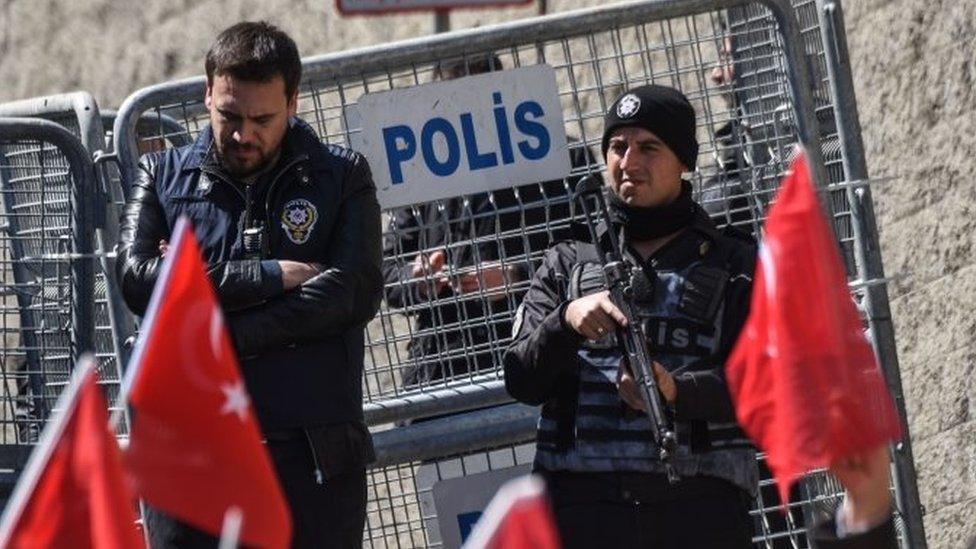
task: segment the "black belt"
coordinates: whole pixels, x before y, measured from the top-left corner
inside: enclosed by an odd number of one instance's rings
[[[535,471],[547,481],[547,488],[552,498],[563,503],[601,501],[624,501],[654,503],[682,499],[696,499],[722,494],[727,494],[748,499],[748,494],[733,483],[720,478],[700,475],[684,477],[677,483],[671,483],[663,473],[625,472],[589,472],[549,471],[540,469]]]

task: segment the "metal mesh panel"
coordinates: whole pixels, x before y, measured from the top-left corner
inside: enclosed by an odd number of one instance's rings
[[[736,67],[736,84],[733,97],[743,123],[739,129],[745,136],[739,137],[740,141],[752,143],[751,152],[756,159],[784,158],[792,156],[792,145],[796,140],[770,142],[767,136],[795,133],[784,116],[787,105],[783,100],[785,81],[781,58],[782,44],[778,35],[767,32],[768,27],[774,24],[769,13],[753,6],[730,9],[728,32],[731,39],[731,50],[729,54]],[[792,0],[800,26],[802,50],[811,62],[814,105],[821,142],[821,149],[828,183],[840,183],[845,181],[841,153],[830,94],[825,55],[818,14],[819,6],[817,0]],[[848,271],[855,278],[853,231],[846,189],[840,188],[828,192],[829,210],[833,215],[834,227]],[[767,172],[762,177],[775,186],[776,174]]]
[[[94,291],[94,353],[98,361],[100,378],[112,411],[117,410],[120,379],[119,356],[115,350],[124,343],[115,339],[124,340],[130,329],[124,327],[127,319],[119,319],[123,327],[114,326],[109,309],[113,305],[110,301],[122,299],[120,295],[111,295],[109,282],[106,278],[106,269],[111,269],[114,264],[107,260],[114,256],[113,247],[118,234],[117,222],[121,204],[110,204],[104,218],[103,227],[98,229],[104,242],[106,256],[101,259],[95,272]],[[79,139],[86,148],[89,156],[105,149],[106,142],[99,110],[93,98],[86,91],[19,101],[0,105],[0,113],[7,116],[31,116],[57,123]],[[60,227],[50,227],[44,227],[52,229],[70,241],[70,230]],[[84,229],[89,234],[94,234],[97,229],[93,226]],[[124,305],[116,302],[116,310],[125,312]],[[60,160],[66,164],[63,154]],[[102,187],[100,195],[107,189]],[[54,155],[60,154],[52,149]]]
[[[443,542],[433,489],[438,482],[532,463],[535,452],[534,442],[523,442],[422,462],[402,463],[374,469],[369,472],[367,518],[364,542],[367,547],[440,547]],[[838,505],[843,490],[838,483],[823,470],[811,472],[794,487],[792,501],[784,511],[776,494],[776,486],[765,467],[765,456],[759,455],[763,475],[760,482],[759,493],[749,512],[755,528],[753,542],[758,547],[803,549],[809,546],[806,536],[808,526],[823,519]]]
[[[438,482],[486,472],[503,470],[514,466],[531,464],[534,457],[534,443],[521,443],[486,449],[482,451],[450,456],[431,461],[404,463],[374,469],[369,472],[368,489],[367,521],[364,538],[364,546],[376,548],[399,547],[436,547],[443,546],[434,499],[433,488]]]
[[[368,326],[364,394],[367,410],[460,388],[484,387],[500,391],[501,354],[509,342],[512,316],[548,244],[565,237],[570,217],[569,191],[581,175],[603,171],[600,147],[602,116],[610,102],[625,88],[649,82],[681,88],[698,112],[699,164],[693,178],[696,197],[721,225],[733,224],[758,236],[768,207],[799,140],[801,121],[787,81],[791,70],[783,34],[768,8],[755,4],[696,15],[641,16],[636,8],[595,28],[582,16],[501,31],[461,34],[425,45],[393,46],[308,60],[300,92],[299,115],[312,125],[324,142],[345,145],[360,131],[354,111],[361,94],[425,84],[447,65],[461,74],[546,63],[555,69],[574,170],[566,180],[545,182],[412,205],[384,212],[385,275],[384,303],[376,319]],[[427,467],[441,459],[376,468],[371,472],[367,544],[377,547],[438,545]],[[786,515],[780,513],[771,480],[766,475],[753,510],[757,545],[768,547],[806,547],[805,527],[813,510],[834,504],[842,491],[823,471],[804,479]],[[176,135],[193,139],[206,124],[202,79],[135,96],[135,117],[178,120],[184,131],[162,128],[154,134],[139,132],[139,143],[157,145]],[[813,99],[829,183],[844,183],[823,61],[815,1],[795,1],[801,32],[798,47],[813,56]],[[840,185],[825,196],[852,280],[862,280],[854,264],[848,186]],[[406,405],[399,421],[439,413],[434,405],[419,412]],[[734,66],[735,78],[713,82],[712,72]],[[118,136],[123,140],[137,137],[131,133]],[[482,402],[472,397],[470,409]]]
[[[138,120],[136,127],[136,133],[139,137],[138,153],[143,154],[163,150],[169,147],[178,147],[190,143],[190,138],[179,121],[167,116],[147,114]],[[106,172],[103,176],[106,193],[112,205],[121,213],[124,204],[125,194],[117,164],[113,163],[107,163]],[[101,111],[101,124],[105,128],[104,137],[105,151],[111,151],[113,147],[114,135],[113,129],[117,114],[115,110],[110,109]]]
[[[71,364],[69,331],[71,295],[69,260],[47,258],[62,256],[70,252],[70,230],[71,210],[69,187],[71,180],[66,160],[55,147],[39,142],[2,145],[0,151],[6,161],[0,165],[0,196],[6,228],[4,236],[4,279],[5,296],[3,326],[5,340],[4,357],[5,371],[12,376],[13,393],[5,402],[11,425],[16,425],[13,434],[5,429],[5,442],[35,443],[43,422],[67,379]]]
[[[60,145],[46,139],[43,133],[37,138],[10,137],[2,132],[8,127],[0,122],[0,219],[3,223],[0,238],[0,286],[2,293],[0,324],[4,341],[1,354],[3,383],[0,387],[0,443],[3,467],[19,468],[24,446],[35,443],[81,351],[91,349],[93,328],[91,294],[93,290],[91,232],[79,239],[79,229],[89,222],[87,205],[79,203],[79,196],[90,193],[90,173],[79,172],[78,160],[84,160],[79,143],[71,161]]]

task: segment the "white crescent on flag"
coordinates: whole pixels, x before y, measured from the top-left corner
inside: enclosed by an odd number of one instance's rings
[[[211,351],[213,355],[218,361],[222,359],[223,349],[222,341],[223,319],[219,306],[214,306],[209,323],[209,339]]]

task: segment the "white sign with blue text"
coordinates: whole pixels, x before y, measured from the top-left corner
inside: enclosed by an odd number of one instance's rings
[[[368,94],[361,97],[354,117],[361,123],[362,132],[353,134],[351,146],[366,156],[371,166],[381,207],[389,208],[525,184],[565,178],[572,170],[554,70],[547,64],[470,76],[455,80]]]

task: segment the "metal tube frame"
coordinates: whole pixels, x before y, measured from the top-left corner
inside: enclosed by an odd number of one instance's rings
[[[540,409],[521,404],[508,405],[433,420],[373,433],[377,459],[369,467],[375,469],[397,464],[433,459],[483,450],[489,448],[530,441],[534,438]]]
[[[514,402],[505,389],[503,382],[493,375],[476,378],[459,385],[422,393],[410,394],[365,404],[364,409],[365,420],[368,425],[379,425],[408,419],[416,419],[445,414],[451,414]]]
[[[93,229],[99,261],[105,277],[107,310],[112,338],[113,351],[116,358],[119,380],[129,355],[129,348],[125,342],[135,333],[135,320],[123,302],[115,273],[114,243],[118,242],[119,230],[117,212],[113,212],[108,201],[119,198],[109,184],[109,178],[103,167],[106,149],[103,115],[91,94],[84,91],[66,93],[22,100],[0,104],[0,116],[40,118],[45,119],[72,113],[77,120],[79,131],[78,137],[86,150],[90,159],[95,159],[95,183],[92,190],[95,195],[93,202],[92,223],[84,232]]]
[[[896,344],[886,284],[870,284],[865,288],[864,304],[873,338],[874,351],[879,360],[889,388],[895,400],[905,439],[893,446],[894,482],[897,508],[906,522],[907,534],[904,540],[907,547],[926,548],[922,506],[919,496],[904,394],[902,387]],[[818,11],[821,21],[821,27],[838,135],[840,143],[846,181],[860,181],[869,179],[861,134],[840,0],[826,0]],[[856,264],[862,281],[885,280],[884,268],[877,236],[878,232],[870,187],[865,185],[856,187],[847,186],[847,195],[851,210]]]
[[[72,266],[72,292],[71,315],[73,327],[71,334],[71,360],[76,363],[84,353],[93,351],[94,329],[94,274],[92,266],[87,260],[94,252],[88,231],[92,225],[92,203],[94,195],[94,169],[85,149],[77,138],[61,125],[43,119],[15,118],[0,118],[0,141],[35,140],[45,141],[58,148],[67,159],[73,182],[71,191],[72,211],[71,223],[72,237],[72,255],[75,260]]]
[[[90,93],[81,91],[21,100],[0,104],[0,117],[47,118],[53,115],[74,113],[79,125],[79,137],[84,148],[91,154],[104,149],[104,131],[97,103]]]
[[[511,47],[513,35],[530,36],[537,42],[585,34],[618,26],[620,21],[639,20],[657,20],[686,16],[751,4],[761,4],[770,9],[784,38],[784,53],[788,61],[790,86],[797,114],[798,134],[807,151],[814,177],[818,183],[826,181],[819,148],[819,138],[810,81],[810,65],[803,52],[799,26],[788,0],[640,0],[600,7],[582,9],[480,28],[468,29],[319,56],[306,57],[303,61],[303,73],[305,81],[340,77],[344,75],[359,75],[405,64],[434,62],[445,57],[460,56],[468,52]],[[146,87],[133,93],[122,103],[113,129],[114,147],[119,156],[124,188],[128,189],[135,177],[138,163],[135,126],[143,112],[157,105],[199,99],[203,97],[206,87],[206,76],[198,76]]]
[[[394,67],[436,62],[447,57],[459,57],[472,52],[512,47],[512,36],[529,36],[537,43],[613,29],[623,21],[663,20],[758,3],[769,9],[777,23],[783,46],[799,141],[804,146],[816,186],[824,193],[828,182],[822,158],[809,61],[804,52],[799,25],[789,0],[643,0],[549,15],[530,19],[306,58],[302,63],[306,81],[356,77]],[[137,170],[136,124],[145,111],[160,105],[199,100],[205,94],[206,78],[201,76],[144,88],[130,95],[121,107],[113,129],[124,187],[129,188]],[[885,279],[875,237],[869,242],[859,239],[858,259],[869,300],[870,322],[876,338],[877,351],[904,420],[904,402],[897,376],[897,364],[885,286],[869,282]],[[837,70],[841,58],[846,59],[846,43],[836,24],[828,20],[821,26],[834,25],[831,77],[836,102],[835,111],[841,131],[847,179],[856,181],[866,179],[860,135],[856,120],[849,69]],[[426,415],[466,409],[464,391],[449,394],[429,393],[367,405],[367,416],[372,424]],[[896,449],[895,460],[900,509],[908,516],[909,540],[924,539],[917,502],[910,447],[907,443]],[[431,437],[412,454],[405,450],[398,431],[408,437],[404,428],[375,434],[382,464],[395,462],[393,455],[409,461],[460,451],[455,443],[448,444],[443,437]],[[854,224],[859,236],[877,234],[868,188],[851,185]],[[501,381],[491,388],[479,390],[486,403],[502,402]],[[451,421],[462,421],[461,417],[472,416],[488,423],[499,409],[456,416]],[[492,439],[498,443],[521,441],[522,432],[513,433]],[[414,434],[434,427],[409,426]]]

